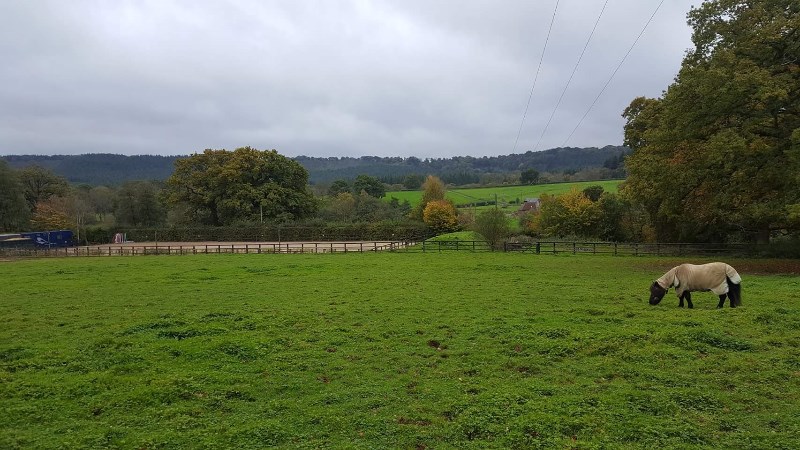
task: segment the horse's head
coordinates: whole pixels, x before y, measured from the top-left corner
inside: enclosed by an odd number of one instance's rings
[[[650,288],[650,297],[649,301],[650,305],[657,305],[663,298],[667,292],[667,290],[660,286],[658,282],[654,281]]]

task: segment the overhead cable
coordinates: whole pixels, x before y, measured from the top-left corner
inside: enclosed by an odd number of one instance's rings
[[[618,71],[641,37],[649,25],[664,2],[664,0],[661,0],[639,34],[634,41],[603,87],[599,93],[581,118],[578,123],[561,146],[565,147],[568,142],[582,123],[598,100],[609,85]]]
[[[544,45],[533,83],[522,119],[514,145],[512,153],[516,151],[519,139],[527,114],[538,78],[548,43],[558,8],[559,0],[557,0],[554,9]]]
[[[534,148],[534,151],[538,150],[539,145],[544,137],[555,114],[562,101],[563,98],[573,78],[584,55],[593,36],[604,11],[605,10],[609,0],[606,0],[597,18],[579,57],[566,84],[539,138]]]

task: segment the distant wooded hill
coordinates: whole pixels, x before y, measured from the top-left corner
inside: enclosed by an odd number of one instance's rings
[[[359,158],[347,157],[336,157],[324,158],[301,156],[293,158],[308,170],[311,184],[326,183],[339,179],[354,179],[357,175],[364,174],[379,178],[388,183],[399,183],[408,174],[437,175],[457,184],[475,183],[481,174],[492,173],[507,173],[531,168],[541,172],[553,172],[576,171],[589,168],[602,167],[616,168],[623,154],[629,151],[625,146],[607,146],[602,148],[559,148],[537,152],[496,156],[473,157],[469,156],[446,158],[415,158],[364,156]],[[73,183],[95,185],[114,185],[133,180],[165,180],[172,174],[175,160],[185,156],[166,156],[144,155],[129,156],[110,154],[86,154],[49,156],[33,155],[12,155],[3,157],[14,169],[32,165],[38,165],[49,169]]]

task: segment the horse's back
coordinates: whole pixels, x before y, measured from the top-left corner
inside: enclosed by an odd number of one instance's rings
[[[676,274],[684,290],[693,291],[700,291],[711,290],[720,293],[727,290],[724,286],[729,278],[734,283],[738,282],[728,274],[734,274],[735,278],[740,282],[741,280],[738,274],[732,267],[725,263],[719,262],[715,262],[700,265],[688,264],[688,263],[678,266]]]

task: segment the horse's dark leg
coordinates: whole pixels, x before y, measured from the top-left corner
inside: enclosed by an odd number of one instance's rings
[[[741,306],[741,284],[737,284],[732,282],[730,278],[726,278],[728,285],[729,289],[728,296],[730,299],[731,307]]]
[[[685,293],[679,296],[679,304],[678,306],[682,308],[684,307],[684,299]]]
[[[723,294],[719,295],[719,303],[717,307],[719,309],[723,307],[727,296],[727,294]],[[731,301],[733,301],[732,299]]]
[[[693,307],[693,305],[691,299],[691,295],[689,291],[687,291],[684,293],[685,299],[686,299],[688,308],[692,309]]]

